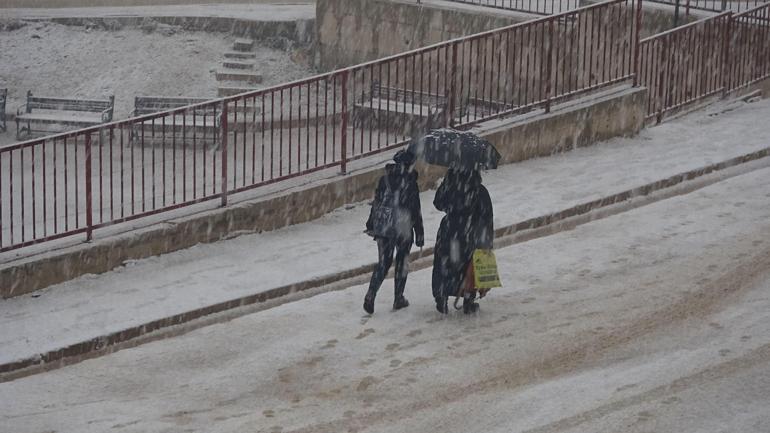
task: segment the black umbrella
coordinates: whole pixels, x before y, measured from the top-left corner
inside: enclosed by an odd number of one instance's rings
[[[411,152],[430,164],[456,168],[464,170],[496,169],[501,156],[490,142],[470,132],[459,131],[446,128],[432,130],[422,137],[413,139],[409,146]]]

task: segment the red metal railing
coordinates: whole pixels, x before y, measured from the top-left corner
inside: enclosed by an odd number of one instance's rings
[[[540,107],[548,111],[552,102],[633,77],[641,4],[636,0],[614,0],[520,24],[473,35],[268,89],[17,144],[0,149],[0,252],[81,233],[90,239],[95,229],[215,199],[226,205],[229,195],[336,166],[345,172],[349,161],[405,144],[415,129],[448,125],[466,127],[482,121]]]
[[[448,0],[459,3],[463,3],[514,11],[524,12],[543,15],[549,15],[556,14],[576,9],[580,7],[580,0]]]
[[[770,76],[770,2],[733,16],[730,29],[729,51],[731,58],[730,64],[725,67],[727,75],[726,80],[726,86],[728,90],[733,90],[747,86]]]
[[[215,199],[226,205],[229,195],[336,166],[345,172],[349,161],[403,145],[415,129],[447,125],[464,128],[482,121],[534,109],[550,110],[552,102],[630,79],[649,87],[648,114],[658,115],[721,90],[735,89],[768,76],[768,8],[764,5],[733,17],[728,13],[638,42],[642,3],[636,0],[614,0],[474,35],[268,89],[17,144],[0,149],[0,252],[81,233],[90,238],[95,229]]]
[[[642,40],[640,44],[641,65],[639,76],[641,84],[648,88],[647,118],[655,117],[657,122],[661,121],[665,114],[710,96],[738,89],[770,76],[770,4],[764,4],[734,16],[731,12],[725,12],[710,18],[700,20]]]
[[[649,89],[647,97],[647,117],[657,116],[658,123],[666,112],[696,101],[722,91],[724,84],[722,67],[725,63],[725,41],[729,31],[730,13],[726,12],[715,17],[702,20],[644,39],[640,43],[641,66],[640,77],[641,84]]]

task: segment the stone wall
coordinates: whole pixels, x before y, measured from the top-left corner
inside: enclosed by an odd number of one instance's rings
[[[535,19],[536,15],[497,10],[493,8],[473,7],[429,0],[421,3],[393,0],[317,0],[316,13],[317,48],[316,65],[323,72],[370,61],[463,36],[473,34]],[[673,28],[673,8],[645,3],[640,36],[644,38]],[[631,30],[625,23],[612,22],[621,29],[613,31],[616,39],[613,43],[622,43],[620,34]],[[693,11],[687,18],[682,10],[681,19],[682,24],[702,18],[703,12]],[[623,6],[618,6],[607,13],[607,17],[628,16],[617,12]],[[562,32],[575,31],[575,26],[562,25]],[[532,40],[527,43],[532,47],[538,46],[542,41]],[[605,24],[612,19],[596,20]],[[582,0],[585,5],[597,2]]]
[[[435,4],[384,0],[318,0],[316,8],[317,48],[317,65],[323,72],[385,57],[459,37],[522,22],[532,18],[526,15],[500,12],[487,8],[477,8],[470,10],[463,8],[442,7]]]

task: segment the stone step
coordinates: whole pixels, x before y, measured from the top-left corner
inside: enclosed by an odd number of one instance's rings
[[[262,83],[263,79],[262,75],[252,72],[245,72],[241,70],[218,70],[216,73],[216,81],[230,81],[245,82],[253,84],[257,84]]]
[[[229,69],[249,70],[254,68],[255,64],[252,62],[247,62],[231,60],[223,61],[223,67]]]
[[[236,39],[233,46],[234,50],[242,52],[251,51],[254,49],[255,44],[253,40],[247,39]]]
[[[233,51],[231,52],[226,52],[224,53],[224,57],[228,59],[255,59],[257,55],[253,52],[247,52]]]
[[[218,96],[223,97],[230,96],[253,91],[258,89],[253,88],[243,87],[224,86],[218,88]]]

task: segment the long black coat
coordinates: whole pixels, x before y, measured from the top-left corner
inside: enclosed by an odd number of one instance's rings
[[[494,233],[493,212],[491,200],[488,191],[481,183],[480,175],[476,172],[457,172],[450,169],[438,189],[433,203],[437,209],[446,213],[442,220],[438,231],[434,255],[432,286],[434,298],[441,299],[456,295],[464,279],[466,270],[475,249],[491,249],[493,245]]]
[[[397,240],[400,245],[406,243],[413,244],[415,235],[420,240],[424,239],[424,232],[419,193],[419,188],[417,183],[418,175],[416,171],[410,170],[403,164],[388,164],[385,168],[385,174],[379,180],[370,214],[366,224],[367,231],[372,231],[374,222],[373,211],[382,202],[388,187],[393,193],[397,204],[396,223],[400,233]]]

